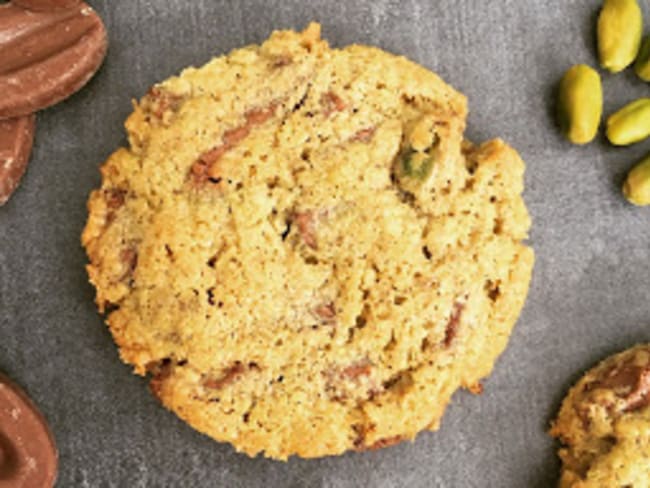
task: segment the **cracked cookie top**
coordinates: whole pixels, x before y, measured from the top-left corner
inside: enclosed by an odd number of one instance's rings
[[[162,403],[199,430],[246,453],[285,459],[292,454],[314,457],[387,446],[437,426],[451,394],[461,386],[477,391],[504,346],[526,297],[534,254],[524,243],[530,223],[522,198],[524,165],[517,153],[498,139],[478,146],[462,141],[466,115],[466,98],[423,67],[375,48],[356,45],[332,50],[320,37],[320,27],[313,23],[303,32],[277,31],[262,45],[242,48],[152,87],[126,122],[130,147],[117,150],[102,167],[102,186],[89,197],[89,217],[82,239],[90,260],[88,272],[123,360],[141,374],[151,374],[151,387]]]
[[[584,377],[569,391],[550,433],[564,444],[559,452],[563,465],[560,487],[565,488],[582,487],[640,488],[650,486],[650,344],[642,344],[608,358],[586,373]]]

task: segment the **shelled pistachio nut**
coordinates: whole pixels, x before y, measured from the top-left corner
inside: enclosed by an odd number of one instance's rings
[[[650,36],[646,36],[643,41],[636,60],[635,62],[634,69],[636,73],[642,80],[646,81],[650,81]]]
[[[638,53],[641,41],[643,24],[642,13],[637,0],[605,0],[599,16],[597,30],[599,55],[601,66],[613,73],[620,72],[634,61]]]
[[[650,136],[650,98],[641,98],[627,105],[609,117],[607,121],[607,137],[612,144],[619,146],[629,145],[640,141]]]
[[[631,203],[638,206],[643,206],[650,205],[650,155],[649,155],[634,167],[629,173],[623,186],[623,192],[627,200]]]
[[[558,121],[562,131],[570,141],[576,144],[585,144],[593,140],[598,130],[602,113],[603,97],[601,80],[599,74],[589,66],[583,65],[575,65],[566,72],[560,83],[557,107],[557,113]]]

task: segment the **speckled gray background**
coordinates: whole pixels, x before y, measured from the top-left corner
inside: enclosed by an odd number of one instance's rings
[[[268,1],[162,0],[90,0],[108,24],[111,42],[108,60],[93,81],[72,99],[39,115],[36,143],[29,171],[11,202],[0,210],[0,368],[25,387],[50,420],[60,448],[60,487],[477,487],[545,487],[554,485],[558,472],[554,443],[544,433],[566,390],[585,369],[604,356],[650,338],[650,209],[635,209],[624,202],[618,188],[632,163],[650,150],[650,142],[625,149],[612,149],[603,139],[585,148],[572,147],[558,135],[551,117],[554,86],[565,69],[577,62],[594,63],[594,23],[600,1],[468,0]],[[93,291],[87,283],[79,236],[85,221],[85,201],[90,190],[99,183],[98,165],[125,140],[122,123],[130,111],[130,99],[144,94],[150,85],[191,64],[200,64],[237,46],[263,40],[275,28],[300,28],[313,18],[323,23],[324,36],[336,47],[354,42],[374,44],[409,57],[440,73],[446,80],[468,95],[470,103],[469,136],[476,141],[501,135],[519,150],[528,164],[526,199],[534,219],[531,241],[538,255],[529,299],[508,348],[479,398],[463,392],[456,394],[438,432],[421,434],[416,441],[378,452],[309,461],[293,459],[287,464],[248,458],[191,430],[157,404],[142,380],[120,363],[115,347],[92,302]],[[650,95],[650,88],[628,72],[619,76],[604,75],[606,114],[635,97]]]

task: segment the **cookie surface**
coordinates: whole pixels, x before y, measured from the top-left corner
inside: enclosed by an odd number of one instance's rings
[[[576,487],[641,488],[650,486],[650,344],[643,344],[608,358],[589,371],[570,391],[551,430],[552,435],[560,439],[564,446],[559,452],[563,465],[560,488]]]
[[[435,430],[452,393],[461,386],[477,391],[504,347],[526,297],[534,255],[523,243],[531,223],[522,199],[524,164],[516,153],[499,139],[477,146],[462,141],[466,115],[466,99],[432,73],[414,63],[372,47],[354,46],[334,50],[321,40],[319,25],[313,24],[303,32],[277,31],[263,45],[246,47],[155,86],[138,104],[126,124],[130,147],[117,150],[102,167],[102,185],[89,199],[89,219],[82,238],[90,259],[88,271],[122,358],[140,374],[152,374],[151,388],[164,404],[195,428],[250,455],[315,457],[391,445],[427,429]]]

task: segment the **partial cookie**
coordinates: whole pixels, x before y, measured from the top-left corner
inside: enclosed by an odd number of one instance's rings
[[[641,488],[650,486],[650,344],[643,344],[608,358],[587,373],[569,392],[551,429],[551,435],[560,439],[564,446],[559,452],[563,465],[560,487],[598,488]]]
[[[478,146],[463,143],[466,99],[434,74],[405,59],[365,45],[330,50],[315,23],[303,32],[275,32],[265,44],[240,49],[157,85],[136,106],[126,124],[131,147],[117,150],[102,167],[103,185],[89,197],[89,219],[82,238],[90,259],[88,272],[123,360],[141,374],[152,374],[151,388],[164,404],[197,429],[244,452],[284,459],[293,454],[314,457],[388,446],[428,429],[437,429],[447,402],[459,386],[480,392],[480,380],[489,374],[509,335],[526,297],[534,255],[523,243],[531,223],[522,199],[524,165],[515,151],[498,139]]]

